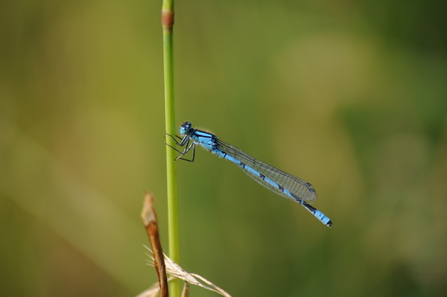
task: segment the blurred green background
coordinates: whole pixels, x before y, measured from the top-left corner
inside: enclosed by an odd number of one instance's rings
[[[176,1],[175,38],[176,110],[178,124],[187,119],[196,126],[208,128],[222,139],[262,160],[313,183],[320,197],[315,206],[331,218],[335,225],[329,230],[299,205],[271,193],[244,175],[236,166],[199,149],[194,163],[178,162],[181,247],[181,265],[188,271],[200,274],[235,296],[446,296],[447,290],[447,20],[443,1],[215,1]],[[167,244],[162,50],[160,17],[161,1],[4,1],[0,5],[0,164],[1,296],[134,296],[156,281],[155,271],[146,265],[146,233],[139,218],[145,189],[155,194],[165,251]],[[217,296],[193,286],[191,296]]]

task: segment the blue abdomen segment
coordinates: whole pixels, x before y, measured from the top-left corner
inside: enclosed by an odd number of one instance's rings
[[[319,220],[324,224],[329,227],[333,226],[332,225],[332,221],[325,215],[322,212],[315,208],[310,205],[304,201],[301,200],[300,204],[311,213]]]

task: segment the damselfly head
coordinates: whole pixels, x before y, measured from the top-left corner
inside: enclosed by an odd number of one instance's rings
[[[185,122],[180,126],[179,131],[179,133],[182,134],[187,134],[190,130],[192,126],[191,122]]]

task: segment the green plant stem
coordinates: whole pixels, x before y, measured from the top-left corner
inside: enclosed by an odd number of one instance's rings
[[[164,80],[165,102],[165,125],[166,133],[172,135],[176,135],[175,126],[174,82],[173,63],[173,34],[174,12],[173,10],[174,0],[163,0],[162,13],[163,39],[164,65]],[[167,185],[168,217],[169,256],[172,260],[179,264],[179,242],[178,219],[178,206],[177,183],[175,153],[176,152],[166,145]],[[170,294],[175,297],[180,296],[180,280],[175,280],[170,283]],[[175,146],[174,141],[170,137],[166,137],[168,145]]]

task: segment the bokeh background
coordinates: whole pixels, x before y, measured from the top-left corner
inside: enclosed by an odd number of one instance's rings
[[[201,0],[176,2],[175,37],[176,113],[178,125],[186,119],[264,161],[313,183],[320,197],[315,205],[334,221],[330,230],[297,204],[274,195],[244,175],[236,166],[199,149],[194,163],[178,162],[180,208],[181,264],[186,270],[202,275],[236,296],[446,296],[447,288],[447,20],[443,1],[317,1],[311,0],[218,1]],[[145,191],[154,192],[165,250],[167,242],[162,50],[160,17],[161,1],[6,1],[0,3],[0,291],[2,296],[135,296],[157,280],[154,270],[146,265],[146,235],[139,216]],[[192,296],[217,296],[198,288],[192,288]]]

